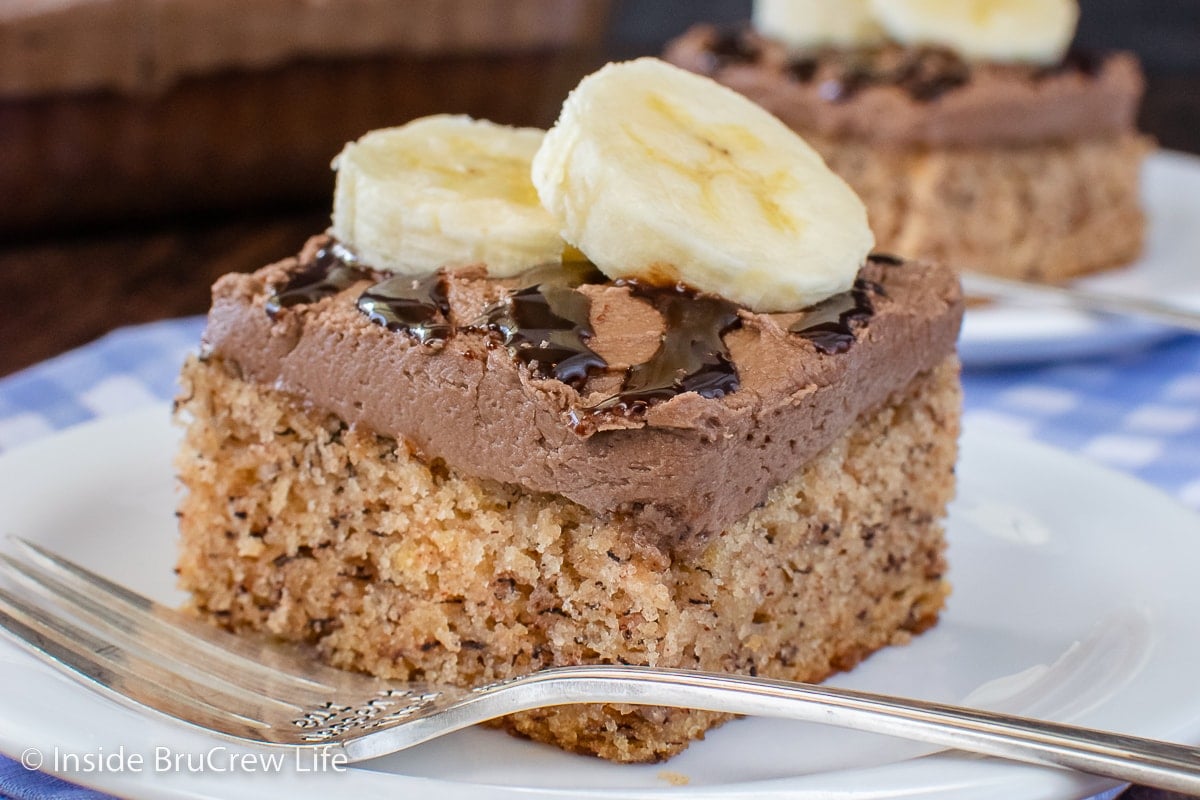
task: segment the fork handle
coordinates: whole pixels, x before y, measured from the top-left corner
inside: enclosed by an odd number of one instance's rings
[[[1077,286],[1064,286],[1032,283],[976,273],[965,272],[961,276],[964,292],[969,296],[1063,308],[1086,312],[1098,312],[1138,318],[1181,329],[1200,333],[1200,311],[1151,299],[1096,291]]]
[[[511,713],[515,703],[523,710],[553,705],[599,702],[686,707],[727,713],[794,719],[893,736],[1026,763],[1062,767],[1104,777],[1192,795],[1200,795],[1200,748],[986,711],[823,686],[712,673],[619,666],[588,666],[551,669],[479,692],[465,703],[488,705],[488,694],[507,694],[504,713]]]

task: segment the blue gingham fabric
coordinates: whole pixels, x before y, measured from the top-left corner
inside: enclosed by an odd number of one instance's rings
[[[17,761],[0,756],[0,800],[114,800],[110,796],[87,788],[78,786],[48,774],[29,771]]]
[[[964,426],[981,426],[1049,444],[1133,476],[1159,488],[1196,510],[1200,510],[1200,336],[1183,336],[1158,346],[1116,357],[1021,368],[982,371],[967,369],[964,373]]]
[[[177,388],[176,379],[184,357],[197,348],[204,321],[200,316],[119,329],[88,345],[0,379],[0,452],[91,419],[123,413],[146,405],[171,400]]]
[[[1192,507],[1200,510],[1200,337],[1184,336],[1139,352],[1085,361],[964,372],[965,424],[999,430],[1014,436],[1037,440],[1125,472],[1158,487]],[[197,317],[121,329],[85,346],[0,380],[0,453],[84,421],[169,401],[174,396],[176,376],[185,355],[196,348],[204,321]],[[13,761],[0,757],[0,799],[101,797],[39,773],[27,773]]]

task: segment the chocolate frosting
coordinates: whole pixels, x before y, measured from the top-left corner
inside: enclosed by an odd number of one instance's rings
[[[791,55],[783,45],[749,31],[725,32],[711,25],[698,25],[668,45],[663,58],[681,67],[708,75],[754,100],[798,132],[829,137],[849,137],[895,147],[918,146],[999,146],[1111,137],[1134,130],[1144,82],[1138,62],[1130,53],[1114,53],[1092,58],[1071,56],[1055,67],[964,62],[945,50],[920,53],[893,45],[879,51],[827,50],[802,59]],[[896,78],[892,80],[864,80],[864,60]],[[916,70],[895,69],[902,61],[915,62]]]
[[[855,421],[954,352],[964,304],[953,271],[930,264],[883,259],[868,262],[859,279],[872,288],[872,314],[853,326],[853,343],[841,352],[824,352],[816,342],[788,331],[803,315],[738,312],[741,322],[723,337],[739,382],[736,390],[710,399],[688,391],[630,412],[595,413],[591,425],[577,425],[579,410],[599,406],[621,389],[627,368],[651,359],[663,338],[664,324],[661,314],[630,285],[585,285],[578,290],[590,299],[590,348],[607,364],[578,388],[537,374],[510,353],[496,334],[469,325],[518,282],[489,280],[481,268],[460,270],[444,276],[452,335],[433,345],[372,322],[355,305],[370,279],[308,304],[277,309],[273,319],[263,308],[276,289],[310,266],[326,239],[316,236],[300,255],[250,274],[229,274],[216,283],[202,352],[235,365],[245,379],[286,392],[353,425],[408,442],[427,458],[439,458],[461,473],[561,495],[592,510],[625,521],[637,534],[678,546],[699,542],[749,511]]]

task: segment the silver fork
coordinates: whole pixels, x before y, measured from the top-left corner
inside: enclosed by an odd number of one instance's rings
[[[681,707],[818,722],[1029,763],[1062,767],[1129,782],[1200,795],[1200,748],[983,711],[841,689],[742,676],[627,666],[581,666],[550,669],[474,689],[383,681],[323,666],[302,650],[227,633],[140,596],[31,543],[14,538],[14,553],[0,555],[0,627],[28,650],[89,687],[134,708],[153,711],[246,745],[294,749],[324,749],[354,762],[401,750],[463,728],[519,711],[576,703],[618,703]]]

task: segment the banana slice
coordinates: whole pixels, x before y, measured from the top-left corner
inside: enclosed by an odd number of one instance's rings
[[[568,98],[556,124],[548,133],[533,162],[533,181],[544,205],[561,223],[564,238],[584,253],[610,278],[634,278],[658,284],[680,282],[766,312],[801,309],[849,288],[874,243],[862,202],[802,139],[758,105],[712,81],[650,58],[609,65],[584,79]]]
[[[374,131],[347,145],[333,164],[337,171],[332,228],[333,235],[354,249],[363,262],[376,268],[408,275],[428,274],[443,266],[485,264],[491,276],[507,277],[537,265],[560,260],[565,245],[558,233],[558,224],[540,204],[529,176],[531,161],[545,134],[540,129],[512,128],[463,116],[437,115],[416,120],[401,127]]]
[[[766,37],[778,40],[794,51],[813,50],[824,46],[845,47],[867,46],[881,43],[887,37],[870,8],[869,0],[755,0],[752,15],[752,26]]]
[[[870,0],[873,11],[891,37],[905,45],[932,44],[946,46],[971,59],[1005,62],[1056,63],[1063,57],[1074,35],[1080,12],[1078,0]]]

